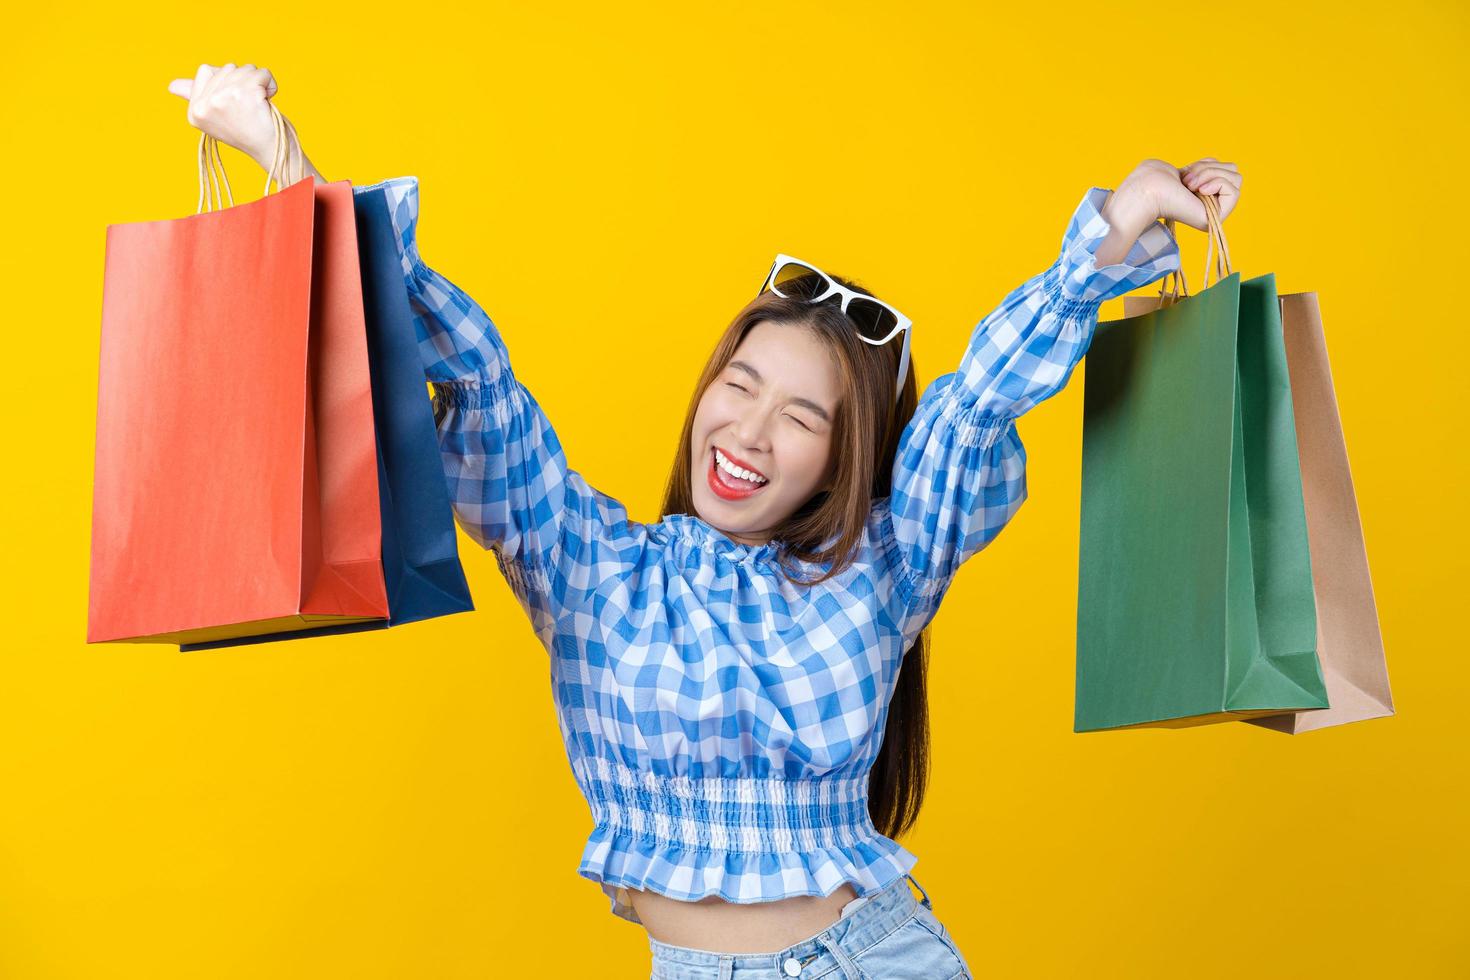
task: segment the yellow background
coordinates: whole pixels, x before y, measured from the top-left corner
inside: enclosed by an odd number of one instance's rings
[[[329,180],[420,176],[423,257],[477,298],[500,324],[519,374],[553,417],[573,465],[645,521],[654,518],[690,387],[714,339],[782,250],[859,280],[912,315],[920,385],[955,366],[974,322],[1055,257],[1068,217],[1089,186],[1115,187],[1141,159],[1236,161],[1245,176],[1243,203],[1225,224],[1237,270],[1320,295],[1399,716],[1293,737],[1242,724],[1074,735],[1072,728],[1082,376],[1022,421],[1032,498],[996,543],[963,570],[933,628],[933,784],[919,828],[903,842],[921,857],[915,872],[978,975],[1015,977],[1464,976],[1470,972],[1466,770],[1470,685],[1461,620],[1466,578],[1465,5],[1402,0],[1376,15],[1342,4],[793,5],[205,5],[31,5],[9,15],[3,45],[6,315],[4,646],[0,677],[0,975],[8,979],[647,977],[648,944],[575,869],[591,820],[571,778],[553,714],[546,658],[488,553],[459,538],[478,611],[384,632],[209,652],[84,642],[105,225],[194,214],[196,133],[167,83],[204,63],[253,62],[278,74],[280,106]],[[238,203],[258,197],[263,174],[240,153],[225,151]],[[1186,272],[1198,282],[1205,235],[1181,226]]]

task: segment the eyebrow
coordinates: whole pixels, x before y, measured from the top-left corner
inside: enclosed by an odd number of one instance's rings
[[[792,399],[792,402],[808,409],[821,418],[824,422],[831,424],[831,418],[828,412],[820,405],[808,399],[798,397]],[[746,362],[738,360],[731,360],[726,367],[737,368],[747,373],[758,383],[763,383],[764,379],[754,367]]]

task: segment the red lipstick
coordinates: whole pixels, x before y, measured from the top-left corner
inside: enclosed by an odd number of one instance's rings
[[[709,464],[707,468],[707,480],[712,491],[722,499],[734,501],[750,497],[769,484],[765,483],[754,485],[725,473],[717,464],[713,447],[709,454]],[[726,458],[737,465],[743,465],[727,454]]]

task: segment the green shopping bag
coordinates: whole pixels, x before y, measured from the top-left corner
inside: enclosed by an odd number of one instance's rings
[[[1086,356],[1074,732],[1131,727],[1182,727],[1329,707],[1316,647],[1316,613],[1291,395],[1274,273],[1246,280],[1231,270],[1214,196],[1202,196],[1209,217],[1211,256],[1219,243],[1215,283],[1194,296],[1161,291],[1158,297],[1125,298],[1125,319],[1099,323]]]

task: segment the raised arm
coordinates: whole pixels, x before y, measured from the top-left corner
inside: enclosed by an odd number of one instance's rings
[[[355,194],[381,188],[386,192],[425,376],[434,386],[433,404],[441,455],[457,520],[473,540],[496,553],[501,569],[531,613],[548,612],[632,554],[644,526],[629,524],[624,506],[592,488],[568,465],[557,436],[541,407],[514,375],[504,342],[491,318],[461,289],[422,262],[417,245],[418,178],[407,176],[353,188]],[[187,100],[190,124],[249,155],[265,169],[275,162],[278,133],[269,101],[278,86],[267,69],[230,63],[223,66],[200,65],[193,79],[174,78],[167,90]],[[303,151],[293,127],[288,127],[283,185],[302,177],[325,181]]]
[[[422,261],[417,244],[418,178],[405,176],[353,189],[356,193],[384,188],[397,237],[425,377],[434,385],[433,407],[444,469],[458,522],[475,542],[496,553],[502,571],[523,600],[544,611],[564,601],[570,592],[586,586],[594,568],[605,568],[618,549],[632,542],[638,525],[630,526],[624,505],[591,487],[568,463],[553,426],[537,401],[514,375],[507,348],[494,322],[470,296]]]
[[[1094,186],[1084,195],[1067,225],[1058,257],[1043,271],[1016,287],[974,329],[957,370],[936,378],[926,389],[901,438],[894,465],[891,495],[878,505],[887,507],[899,559],[898,577],[911,618],[908,631],[915,633],[931,618],[959,566],[995,538],[1026,499],[1026,454],[1016,429],[1016,419],[1063,388],[1090,343],[1101,302],[1160,279],[1179,265],[1178,246],[1166,226],[1151,220],[1128,248],[1121,262],[1098,266],[1097,250],[1114,231],[1108,190]]]

